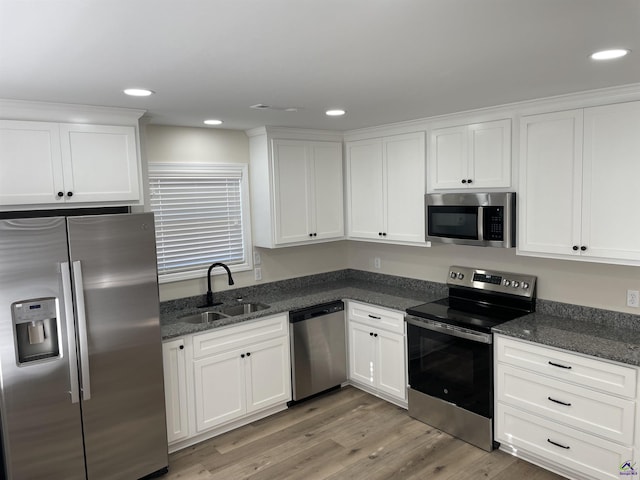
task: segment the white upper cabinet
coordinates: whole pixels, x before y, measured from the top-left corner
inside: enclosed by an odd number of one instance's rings
[[[521,118],[520,136],[519,241],[518,254],[559,257],[613,263],[640,264],[640,218],[637,214],[637,207],[640,203],[640,190],[636,184],[640,174],[640,101],[529,116]]]
[[[252,199],[253,239],[256,246],[269,248],[342,239],[344,235],[342,143],[337,141],[271,138],[264,129],[259,134],[250,133],[250,172]]]
[[[54,123],[0,120],[0,205],[24,205],[45,204],[65,201],[57,195],[58,191],[64,193],[64,186],[59,133],[59,125]]]
[[[511,120],[502,120],[436,129],[432,130],[430,135],[429,176],[430,191],[437,190],[479,188],[509,188],[511,184]]]
[[[0,119],[0,210],[23,210],[21,209],[121,205],[137,205],[142,203],[136,126],[140,111],[122,112],[116,109],[97,109],[90,107],[60,106],[60,111],[36,103],[2,101],[2,114],[16,119]],[[79,115],[91,119],[102,119],[115,122],[122,121],[122,125],[75,124],[58,121],[34,121],[30,120],[75,118]]]
[[[135,201],[140,198],[137,153],[134,128],[129,126],[110,126],[78,124],[61,124],[60,128],[65,192],[66,201],[83,202]]]
[[[365,140],[346,142],[347,170],[347,196],[348,238],[370,240],[408,244],[425,244],[424,233],[425,156],[424,133],[419,132]]]

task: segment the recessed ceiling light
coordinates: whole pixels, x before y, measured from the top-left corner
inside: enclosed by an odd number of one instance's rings
[[[332,110],[327,110],[326,113],[327,116],[341,116],[346,114],[346,111],[341,109],[330,109]]]
[[[204,123],[207,125],[220,125],[224,122],[223,121],[216,119],[209,119],[204,121]]]
[[[609,50],[604,50],[598,51],[590,55],[590,58],[594,60],[606,60],[620,58],[626,56],[631,51],[627,49],[611,49]]]
[[[130,89],[125,89],[124,92],[126,95],[133,96],[143,97],[152,95],[154,92],[152,90],[136,88],[128,88]]]

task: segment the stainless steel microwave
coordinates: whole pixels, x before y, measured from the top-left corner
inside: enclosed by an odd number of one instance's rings
[[[426,229],[426,240],[433,242],[468,245],[511,248],[515,247],[516,239],[515,225],[516,205],[516,192],[497,192],[495,193],[461,193],[429,194],[425,195]]]

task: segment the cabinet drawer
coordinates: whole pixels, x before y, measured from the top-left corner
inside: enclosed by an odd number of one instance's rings
[[[495,429],[497,440],[516,449],[548,460],[555,463],[565,471],[570,471],[579,479],[586,475],[594,479],[620,479],[619,465],[634,458],[632,449],[552,422],[503,404],[497,404]]]
[[[240,347],[249,343],[253,343],[273,338],[284,336],[288,335],[288,316],[284,314],[254,321],[249,321],[227,327],[222,327],[209,332],[193,336],[193,354],[194,358],[199,358],[228,351]]]
[[[594,391],[506,365],[498,363],[496,384],[497,388],[497,400],[546,417],[553,420],[629,445],[633,443],[635,412],[635,402]]]
[[[404,313],[385,309],[363,304],[357,302],[349,301],[348,312],[349,320],[354,320],[371,326],[376,328],[380,328],[395,333],[404,334]]]
[[[636,370],[631,367],[627,367],[592,358],[566,352],[530,343],[507,338],[497,335],[495,339],[496,357],[497,361],[532,370],[538,373],[591,388],[600,390],[606,393],[632,398],[636,397]]]

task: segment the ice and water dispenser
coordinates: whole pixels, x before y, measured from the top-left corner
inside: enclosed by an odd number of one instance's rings
[[[55,297],[26,300],[13,303],[11,307],[14,328],[17,359],[19,365],[52,357],[59,357],[58,325],[57,314],[57,302]]]

